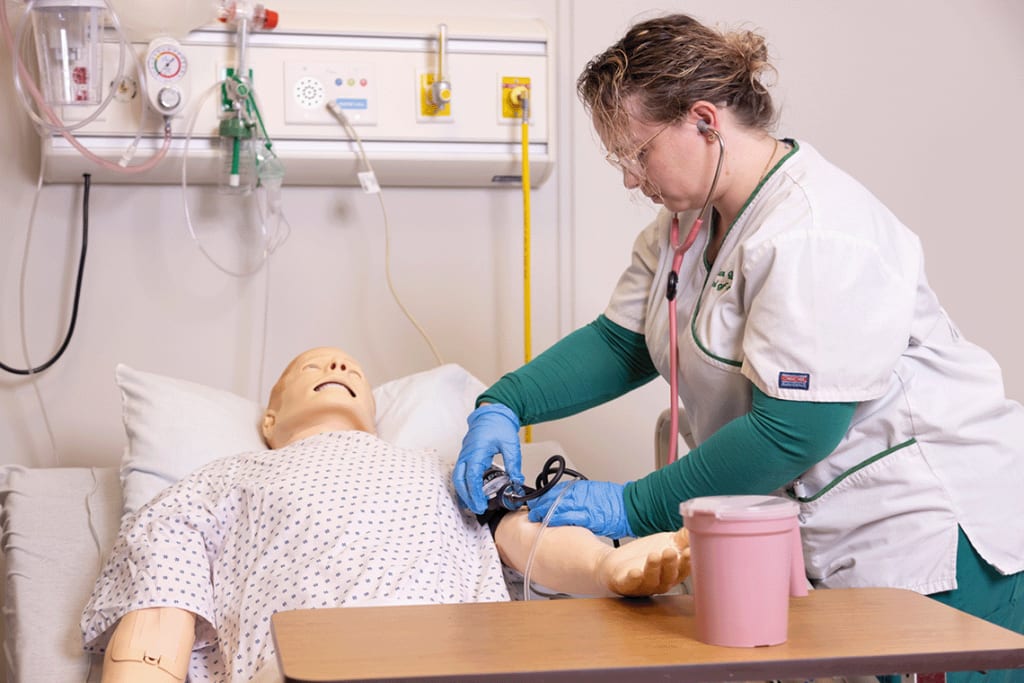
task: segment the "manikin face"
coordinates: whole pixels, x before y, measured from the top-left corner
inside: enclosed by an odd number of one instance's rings
[[[262,429],[264,437],[271,448],[279,448],[304,438],[328,431],[358,430],[375,434],[375,405],[371,387],[358,363],[345,352],[336,348],[322,347],[309,350],[296,357],[285,370],[272,391],[268,407],[264,415]]]

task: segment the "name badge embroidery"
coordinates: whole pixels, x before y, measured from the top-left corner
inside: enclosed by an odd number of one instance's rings
[[[711,288],[719,292],[728,291],[732,286],[734,279],[734,271],[732,270],[727,271],[721,270],[717,274],[711,284]]]
[[[809,373],[779,372],[778,384],[779,388],[786,389],[808,390],[810,377]]]

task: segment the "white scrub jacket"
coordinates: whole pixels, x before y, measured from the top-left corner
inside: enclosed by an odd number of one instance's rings
[[[990,354],[963,338],[927,284],[920,241],[867,189],[827,161],[808,144],[791,141],[794,148],[763,181],[728,232],[713,265],[705,262],[706,230],[682,260],[677,298],[680,398],[698,443],[751,408],[751,382],[769,396],[786,400],[859,403],[848,432],[835,451],[778,494],[798,499],[808,577],[820,587],[892,586],[928,593],[954,589],[958,524],[981,556],[1005,575],[1024,570],[1024,407],[1005,398],[1000,369]],[[622,275],[605,314],[615,323],[645,335],[653,362],[663,376],[669,377],[668,319],[665,292],[672,256],[668,243],[671,214],[664,210],[636,239],[630,266]],[[693,211],[679,216],[683,235],[695,216]]]

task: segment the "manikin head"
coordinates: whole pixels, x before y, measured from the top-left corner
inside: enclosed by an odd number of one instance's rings
[[[271,448],[280,448],[302,439],[329,431],[357,430],[375,434],[375,404],[371,387],[358,363],[344,351],[330,347],[320,347],[305,351],[292,360],[273,387],[262,423],[262,435]]]

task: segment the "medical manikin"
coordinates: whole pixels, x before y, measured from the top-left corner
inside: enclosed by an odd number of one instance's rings
[[[684,579],[689,573],[689,551],[685,531],[652,535],[614,549],[582,527],[547,528],[536,553],[531,577],[549,588],[574,594],[643,596],[665,592]],[[337,348],[314,348],[299,355],[289,364],[273,389],[263,418],[262,433],[270,449],[278,449],[327,432],[363,431],[375,435],[375,407],[371,387],[357,362]],[[106,650],[102,680],[108,682],[183,681],[186,677],[195,637],[196,617],[192,612],[172,607],[155,607],[129,611],[118,622]],[[502,517],[493,532],[500,560],[522,573],[541,526],[528,521],[525,509]]]

